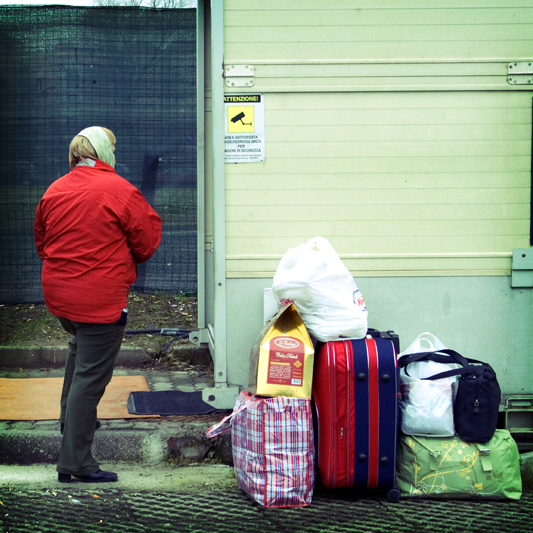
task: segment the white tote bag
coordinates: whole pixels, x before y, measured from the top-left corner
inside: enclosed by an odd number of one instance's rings
[[[431,381],[423,379],[445,371],[457,368],[457,364],[447,364],[430,361],[421,361],[409,364],[407,368],[401,368],[400,375],[402,390],[402,398],[400,402],[401,420],[400,428],[404,434],[409,435],[446,437],[455,435],[453,412],[454,386],[458,376]],[[447,347],[434,335],[426,332],[418,336],[412,344],[400,354],[399,358],[409,354],[441,350]]]
[[[276,299],[283,302],[288,300],[294,303],[309,333],[317,340],[325,342],[341,337],[354,338],[364,338],[367,332],[368,314],[364,300],[352,276],[328,240],[321,237],[315,237],[304,244],[288,250],[279,263],[273,282],[273,294]]]

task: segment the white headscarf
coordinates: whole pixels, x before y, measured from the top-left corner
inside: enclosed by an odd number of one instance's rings
[[[97,158],[115,168],[115,157],[112,148],[111,142],[107,134],[104,129],[98,126],[93,126],[82,130],[78,135],[84,137],[89,140],[96,152]]]

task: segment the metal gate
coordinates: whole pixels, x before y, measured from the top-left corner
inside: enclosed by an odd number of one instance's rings
[[[68,6],[0,7],[0,303],[41,302],[42,298],[40,283],[41,264],[33,245],[33,220],[36,206],[48,186],[55,180],[68,172],[68,147],[72,138],[84,127],[98,125],[111,129],[117,137],[116,172],[138,187],[163,220],[163,237],[159,249],[147,264],[139,266],[139,278],[135,286],[140,290],[194,293],[197,289],[196,51],[196,14],[194,9],[96,8],[76,8]]]

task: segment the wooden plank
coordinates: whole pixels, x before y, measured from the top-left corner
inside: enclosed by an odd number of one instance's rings
[[[268,121],[269,126],[314,126],[321,127],[325,124],[339,125],[364,125],[371,126],[376,124],[399,125],[403,126],[407,124],[414,125],[493,125],[500,126],[506,124],[529,124],[528,117],[523,108],[504,107],[496,108],[458,108],[454,107],[425,109],[407,109],[400,107],[391,107],[384,109],[372,109],[364,108],[356,109],[339,107],[322,109],[315,107],[314,113],[309,113],[309,109],[305,108],[297,109],[278,109],[272,108],[269,94]],[[316,98],[317,106],[323,107],[322,98]],[[531,97],[527,103],[531,106]]]
[[[425,220],[414,218],[408,221],[396,220],[393,225],[389,221],[363,220],[357,219],[356,224],[352,219],[327,221],[319,220],[292,221],[291,223],[275,221],[241,222],[227,222],[226,226],[227,234],[231,236],[250,237],[261,235],[283,235],[287,237],[298,237],[305,234],[321,234],[334,235],[338,237],[351,237],[356,232],[368,237],[385,238],[391,236],[399,237],[412,236],[421,236],[476,237],[488,235],[495,236],[518,236],[527,234],[529,227],[529,219],[516,220],[503,220],[499,219],[483,220]]]
[[[246,223],[260,221],[281,220],[290,225],[293,221],[315,221],[319,217],[321,221],[350,220],[356,223],[360,220],[386,221],[421,220],[427,221],[444,219],[452,221],[457,220],[527,220],[529,216],[529,203],[525,201],[520,204],[503,203],[489,204],[422,204],[368,205],[358,203],[355,207],[351,204],[336,205],[302,205],[298,203],[290,206],[282,205],[266,205],[228,206],[226,212],[228,222],[239,222]]]
[[[434,4],[429,8],[405,8],[397,5],[385,11],[378,6],[362,9],[358,6],[354,9],[353,2],[349,9],[339,8],[337,2],[323,3],[320,8],[303,10],[294,7],[293,1],[285,9],[273,8],[270,1],[267,6],[264,1],[261,9],[249,9],[247,4],[243,4],[241,9],[234,10],[230,8],[225,11],[224,25],[228,28],[239,28],[248,26],[294,26],[320,26],[326,19],[329,26],[379,26],[386,22],[390,24],[406,22],[411,25],[465,25],[512,24],[518,21],[527,24],[533,22],[533,9],[531,4],[521,8],[514,5],[507,7],[500,2],[500,6],[496,7],[481,6],[477,8],[448,8],[446,4]]]
[[[458,190],[442,189],[437,192],[431,189],[416,189],[407,191],[392,188],[383,190],[307,190],[297,189],[281,191],[268,189],[253,191],[228,191],[227,196],[227,206],[272,206],[313,205],[317,207],[317,217],[321,216],[318,207],[326,205],[342,205],[351,204],[355,206],[363,204],[370,205],[387,205],[450,204],[454,205],[463,204],[490,204],[507,203],[516,204],[529,202],[530,188],[496,189],[464,189]]]
[[[320,24],[301,26],[280,25],[270,26],[262,26],[258,20],[258,25],[254,26],[244,25],[233,29],[225,34],[225,44],[242,43],[268,44],[273,43],[309,43],[318,44],[341,43],[359,45],[366,43],[414,42],[421,43],[438,41],[442,43],[460,41],[466,42],[531,40],[531,24],[517,21],[511,24],[457,24],[453,25],[437,24],[429,25],[425,24],[411,25],[402,20],[393,25],[384,21],[377,25],[332,25],[326,17]]]
[[[521,172],[474,172],[470,173],[462,172],[453,174],[436,172],[432,173],[415,173],[411,172],[403,173],[361,173],[357,172],[324,177],[322,174],[293,174],[289,177],[285,174],[263,174],[260,180],[252,179],[247,174],[227,174],[226,185],[228,190],[264,190],[266,181],[269,189],[278,190],[285,190],[289,184],[292,190],[305,189],[315,190],[336,188],[345,190],[354,189],[379,189],[391,188],[405,190],[421,188],[436,189],[493,188],[528,188],[531,180],[530,172],[526,170]]]
[[[390,60],[400,58],[404,60],[420,58],[422,54],[427,59],[460,58],[464,59],[487,58],[509,61],[521,58],[525,60],[533,56],[533,45],[531,39],[519,40],[490,40],[464,41],[426,41],[422,42],[412,41],[369,42],[357,47],[354,43],[332,42],[326,46],[322,43],[314,42],[290,42],[275,41],[267,44],[252,41],[235,43],[229,42],[225,44],[225,62],[230,65],[235,59],[251,63],[265,59],[281,58],[286,59],[306,59],[310,57],[317,59],[362,59],[377,58]]]
[[[459,276],[463,277],[468,276],[509,276],[511,273],[511,268],[498,270],[488,270],[484,269],[466,270],[453,269],[447,270],[438,269],[432,270],[421,270],[417,269],[407,270],[350,270],[351,274],[356,278],[371,277],[442,277]],[[227,271],[226,277],[231,279],[252,278],[271,278],[275,275],[275,270],[271,271],[237,271]]]
[[[378,3],[374,0],[358,0],[356,7],[353,0],[333,0],[326,3],[322,0],[294,0],[290,3],[283,0],[268,0],[268,7],[273,10],[288,11],[292,10],[309,11],[324,11],[356,9],[360,11],[365,10],[377,10],[383,14],[400,8],[404,10],[415,10],[462,9],[487,9],[491,8],[502,9],[508,6],[508,0],[442,0],[437,4],[432,0],[382,0]],[[265,7],[265,0],[225,0],[224,5],[225,12],[235,10],[239,12],[245,10],[262,11]],[[512,0],[512,8],[531,8],[531,0]]]
[[[518,92],[499,93],[497,97],[491,92],[478,92],[474,93],[466,92],[443,92],[437,96],[431,93],[409,92],[397,94],[384,94],[376,92],[368,92],[355,95],[347,93],[332,94],[328,93],[318,95],[313,93],[309,94],[269,94],[265,100],[268,111],[285,111],[289,110],[302,111],[325,112],[338,110],[348,112],[353,110],[374,113],[411,113],[413,117],[426,112],[437,113],[437,119],[444,112],[469,112],[481,114],[492,109],[507,109],[511,112],[517,110],[522,113],[531,109],[531,94]],[[522,115],[521,123],[528,120],[529,113]]]
[[[473,62],[475,61],[407,62],[394,61],[386,62],[306,62],[284,63],[280,61],[256,65],[254,72],[255,84],[267,84],[269,79],[287,80],[291,79],[334,78],[342,79],[375,77],[379,78],[418,77],[471,77],[508,76],[508,63],[503,61],[493,62],[485,61]]]
[[[421,275],[426,275],[432,271],[444,273],[449,273],[443,275],[453,275],[454,271],[468,272],[472,274],[481,270],[494,274],[496,272],[509,274],[511,270],[511,257],[492,257],[464,258],[457,256],[456,257],[406,258],[386,258],[376,257],[351,259],[341,258],[345,266],[353,273],[385,271],[394,275],[401,275],[407,272],[416,270]],[[228,271],[235,277],[273,277],[281,259],[281,255],[277,259],[265,259],[260,257],[245,259],[235,259],[231,256],[228,257],[227,264]]]
[[[478,253],[508,252],[516,248],[529,247],[529,236],[455,236],[451,238],[447,236],[409,236],[399,239],[395,236],[388,236],[378,239],[373,236],[365,236],[354,234],[349,237],[338,237],[326,234],[320,235],[329,239],[339,255],[346,253],[398,254],[405,253],[448,253],[452,254],[477,252]],[[228,256],[236,254],[283,254],[290,248],[305,242],[316,235],[311,233],[297,237],[287,236],[282,235],[258,237],[250,237],[228,236],[226,251]]]
[[[392,78],[403,77],[442,77],[446,76],[461,77],[484,76],[507,76],[508,63],[504,61],[476,61],[472,60],[438,61],[403,61],[399,60],[379,61],[306,61],[286,62],[276,61],[259,63],[255,71],[255,79],[260,82],[264,78],[323,78],[386,77]]]
[[[453,141],[423,141],[415,144],[410,141],[399,141],[371,142],[359,141],[355,142],[341,141],[309,142],[285,142],[272,140],[268,145],[268,158],[305,158],[322,157],[335,158],[344,157],[348,154],[352,157],[415,157],[421,155],[434,157],[453,157],[472,156],[476,157],[491,156],[529,156],[531,152],[531,140],[523,140],[464,141],[460,143]]]
[[[422,78],[409,78],[381,79],[373,78],[344,80],[347,83],[341,83],[336,79],[324,79],[322,83],[318,83],[313,79],[311,83],[305,84],[306,80],[299,80],[299,82],[278,84],[269,82],[256,84],[256,91],[264,93],[318,93],[323,94],[328,92],[339,93],[357,93],[370,91],[392,93],[411,92],[470,91],[510,91],[530,92],[530,87],[526,85],[512,85],[508,83],[506,77],[481,78],[476,77],[455,79],[444,77],[436,79]]]
[[[269,140],[282,141],[318,142],[347,141],[367,141],[371,140],[388,141],[428,141],[495,140],[528,140],[531,135],[531,127],[528,123],[492,125],[478,124],[466,124],[459,127],[455,124],[425,124],[421,125],[413,124],[338,125],[328,123],[315,127],[304,128],[289,123],[284,126],[268,126]]]
[[[314,158],[268,158],[268,148],[267,151],[267,158],[260,172],[253,173],[258,176],[265,174],[282,174],[289,177],[295,174],[320,174],[325,177],[333,174],[399,172],[425,173],[440,172],[479,172],[502,171],[515,172],[527,171],[530,167],[530,159],[526,156],[516,156],[511,158],[504,156],[497,156],[427,157],[422,156],[414,157],[372,157]]]

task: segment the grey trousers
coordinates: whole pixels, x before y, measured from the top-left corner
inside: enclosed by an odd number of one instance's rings
[[[64,329],[73,335],[69,343],[69,351],[66,364],[61,401],[60,422],[65,425],[57,468],[59,473],[83,476],[99,471],[99,466],[92,454],[91,449],[94,437],[98,405],[112,376],[115,359],[120,349],[125,326],[117,323],[107,324],[81,323],[58,317]]]

